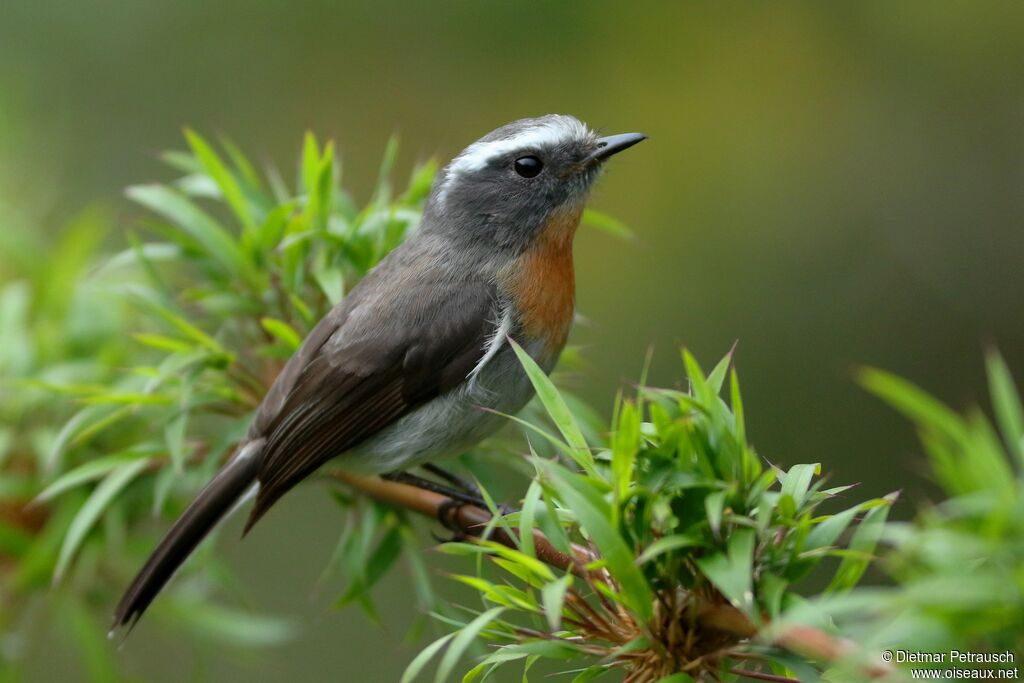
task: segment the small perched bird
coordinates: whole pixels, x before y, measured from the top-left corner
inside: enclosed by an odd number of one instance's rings
[[[601,138],[573,116],[550,115],[516,121],[486,134],[453,159],[436,179],[417,230],[387,257],[317,324],[271,386],[238,450],[182,514],[140,570],[116,608],[114,626],[133,626],[176,570],[214,526],[255,484],[257,495],[246,526],[246,532],[285,493],[332,458],[342,469],[365,474],[401,472],[465,450],[497,429],[502,419],[494,413],[516,414],[532,396],[532,386],[507,340],[514,339],[548,373],[553,367],[568,338],[574,311],[573,240],[589,191],[607,159],[645,139],[639,132]]]

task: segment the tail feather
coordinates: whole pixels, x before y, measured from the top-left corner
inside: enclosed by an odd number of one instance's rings
[[[203,489],[175,523],[138,573],[121,599],[115,611],[113,629],[126,625],[130,629],[141,616],[156,596],[203,539],[246,493],[256,480],[259,464],[259,455],[264,443],[261,439],[246,443]]]

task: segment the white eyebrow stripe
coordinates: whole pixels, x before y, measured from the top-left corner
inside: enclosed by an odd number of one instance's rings
[[[555,145],[569,139],[578,139],[587,135],[587,128],[577,121],[570,119],[545,123],[525,129],[515,136],[508,139],[473,143],[449,165],[449,173],[461,173],[479,170],[485,167],[490,160],[497,156],[520,149],[541,148]]]
[[[448,190],[455,177],[481,170],[494,158],[513,151],[524,149],[550,147],[570,139],[579,139],[589,135],[589,129],[581,122],[574,118],[566,116],[561,116],[524,129],[512,138],[474,143],[468,147],[449,164],[438,197],[442,205],[446,199]]]

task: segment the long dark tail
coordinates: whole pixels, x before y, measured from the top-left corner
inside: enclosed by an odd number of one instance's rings
[[[256,480],[263,439],[245,443],[233,458],[225,465],[203,489],[171,528],[134,579],[116,607],[113,629],[124,626],[132,627],[175,572],[190,555],[201,541],[230,510]]]

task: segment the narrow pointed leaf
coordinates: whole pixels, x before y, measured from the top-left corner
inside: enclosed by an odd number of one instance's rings
[[[1001,355],[992,351],[987,357],[987,368],[992,405],[1004,440],[1012,453],[1017,457],[1020,463],[1024,466],[1024,409],[1010,371]]]
[[[505,611],[505,607],[495,607],[479,615],[457,633],[440,661],[435,677],[435,683],[445,683],[451,680],[451,674],[455,666],[466,650],[479,634],[483,630],[496,618]]]
[[[147,467],[149,461],[139,460],[124,464],[111,472],[97,487],[79,510],[69,527],[60,551],[54,574],[54,580],[59,581],[66,571],[74,555],[97,520],[117,494]]]
[[[537,394],[552,420],[556,425],[570,447],[569,454],[583,470],[591,474],[595,473],[594,462],[584,435],[564,400],[548,376],[524,350],[513,339],[508,340],[532,383]]]
[[[870,510],[858,526],[850,542],[849,547],[857,555],[845,557],[828,587],[827,592],[849,590],[857,583],[869,565],[875,548],[882,534],[890,507],[896,498],[896,494],[890,494],[884,498],[890,504],[876,507]]]

